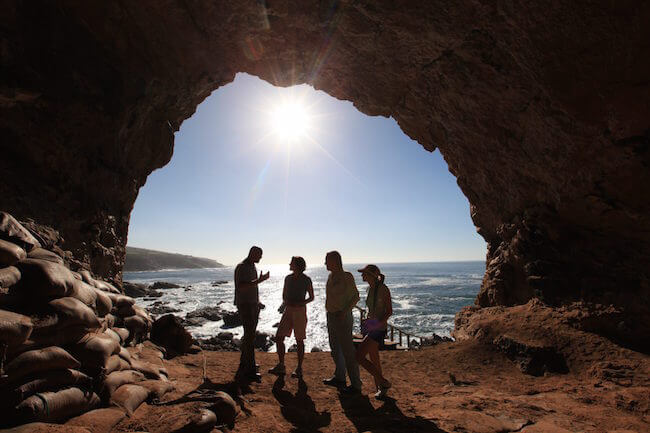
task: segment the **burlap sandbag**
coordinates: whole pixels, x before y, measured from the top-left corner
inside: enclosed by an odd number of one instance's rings
[[[65,260],[57,254],[51,251],[47,250],[43,248],[36,247],[31,250],[27,255],[28,258],[32,258],[37,259],[44,260],[63,265]]]
[[[112,302],[109,296],[104,292],[92,286],[88,285],[90,287],[95,291],[96,299],[96,309],[98,317],[102,317],[110,313],[112,309]]]
[[[128,329],[127,328],[119,327],[116,327],[112,328],[120,337],[123,342],[125,342],[128,340],[130,333]]]
[[[81,276],[83,281],[90,285],[95,286],[94,281],[95,281],[91,274],[88,270],[83,269],[78,271]]]
[[[150,392],[150,397],[159,399],[163,397],[167,393],[173,391],[175,388],[171,382],[162,380],[146,380],[138,383],[138,385],[147,388]]]
[[[5,373],[13,380],[15,380],[37,372],[64,369],[70,368],[77,369],[81,366],[80,362],[65,350],[60,347],[53,346],[47,348],[27,351],[19,355],[6,365]]]
[[[130,334],[128,330],[124,328],[107,328],[104,333],[120,343],[120,345],[125,345],[128,339]]]
[[[99,334],[89,333],[76,343],[70,350],[75,357],[81,361],[85,368],[91,370],[103,368],[110,356],[119,353],[120,349],[120,344],[104,334]]]
[[[118,354],[119,356],[130,364],[131,364],[133,360],[131,355],[129,351],[124,347],[120,347],[119,353]]]
[[[217,421],[217,417],[215,413],[207,409],[200,409],[200,411],[192,416],[186,424],[180,428],[173,430],[173,433],[208,433],[212,431]]]
[[[97,297],[96,290],[92,287],[82,281],[74,279],[73,286],[72,290],[69,292],[69,296],[73,297],[79,300],[94,310],[96,310],[96,303]]]
[[[134,309],[136,312],[136,314],[146,320],[149,324],[150,325],[153,321],[150,315],[147,310],[139,306],[134,304]]]
[[[119,387],[112,395],[110,400],[111,404],[119,407],[125,410],[130,417],[133,413],[149,396],[149,390],[146,388],[138,385],[130,384],[126,384]]]
[[[113,306],[113,310],[116,311],[123,306],[132,305],[136,302],[134,299],[128,296],[113,293],[109,292],[106,292],[107,296],[111,299]]]
[[[0,268],[0,287],[8,288],[16,284],[20,281],[21,277],[21,272],[17,267],[13,266],[7,266],[9,267]]]
[[[121,305],[115,310],[114,311],[115,314],[120,317],[125,318],[136,315],[136,311],[134,307],[134,305]]]
[[[119,371],[132,369],[130,363],[122,358],[118,355],[111,355],[108,359],[104,367],[104,375],[107,375],[115,371]]]
[[[121,291],[111,284],[105,281],[96,279],[94,280],[93,281],[93,285],[97,288],[103,291],[110,293],[117,294],[121,294]]]
[[[41,372],[33,379],[15,388],[14,395],[15,401],[19,402],[32,395],[41,392],[57,390],[66,387],[73,386],[88,390],[92,385],[92,378],[79,371],[71,369],[63,369],[61,370],[54,370],[45,372]]]
[[[124,325],[128,330],[133,338],[138,342],[136,337],[145,336],[149,328],[146,321],[142,317],[137,315],[132,315],[134,316],[123,318]]]
[[[0,211],[0,239],[11,242],[18,245],[27,251],[29,251],[35,247],[41,247],[39,241],[24,227],[14,218],[8,213]]]
[[[115,407],[110,408],[102,408],[93,410],[82,414],[76,417],[70,419],[65,423],[65,427],[74,428],[73,426],[81,426],[87,428],[90,432],[97,433],[109,433],[117,431],[116,427],[126,416],[123,410]]]
[[[29,317],[8,311],[0,310],[0,343],[3,343],[9,346],[15,346],[24,343],[30,336],[33,329],[33,325],[32,321]]]
[[[100,395],[104,401],[109,401],[111,397],[120,386],[127,384],[134,384],[145,380],[145,376],[140,372],[133,370],[122,370],[113,372],[107,375],[102,383]]]
[[[216,414],[220,423],[226,424],[232,427],[234,424],[235,419],[241,410],[230,395],[222,391],[217,391],[212,398],[216,397],[213,404],[208,408]]]
[[[117,317],[111,314],[107,314],[101,319],[100,320],[104,319],[103,320],[105,325],[104,328],[106,329],[115,327],[122,320]]]
[[[16,407],[16,411],[19,418],[24,421],[42,421],[55,422],[64,420],[95,408],[100,405],[100,399],[95,393],[87,392],[75,387],[55,392],[49,392],[39,393],[27,398]]]
[[[14,243],[10,242],[0,239],[0,266],[9,266],[27,257],[27,254],[24,249]]]
[[[50,298],[55,298],[67,296],[72,292],[75,282],[78,282],[67,268],[62,265],[44,260],[27,258],[16,263],[15,266],[21,271],[21,278],[17,285],[24,296],[34,300],[45,297]]]
[[[63,347],[76,342],[89,332],[83,325],[77,325],[59,328],[55,325],[50,327],[34,329],[29,339],[22,344],[9,349],[7,354],[11,358],[16,357],[20,354],[30,351],[56,346]]]
[[[160,367],[147,362],[141,361],[134,359],[132,359],[130,363],[132,369],[141,372],[147,379],[162,380],[167,379],[161,376],[160,371]]]
[[[92,309],[79,300],[73,297],[64,297],[49,302],[49,304],[58,314],[60,319],[59,323],[67,325],[83,325],[87,328],[100,328],[100,322]]]
[[[83,279],[81,275],[77,272],[73,271],[71,271],[72,275],[78,280],[83,281]]]
[[[104,330],[103,334],[107,335],[120,344],[122,344],[123,343],[120,335],[112,329],[110,328]]]

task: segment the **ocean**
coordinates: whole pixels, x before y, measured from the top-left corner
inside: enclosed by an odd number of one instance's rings
[[[389,322],[408,332],[418,336],[429,336],[433,333],[447,337],[453,329],[454,316],[463,306],[472,305],[480,287],[486,264],[482,261],[463,262],[399,263],[378,265],[386,277],[385,283],[391,291],[394,313]],[[166,302],[169,306],[182,310],[176,315],[183,316],[198,308],[217,305],[226,310],[235,310],[234,304],[233,267],[208,269],[165,270],[149,272],[124,272],[124,280],[129,282],[150,284],[156,281],[164,281],[186,286],[182,288],[161,290],[164,296],[148,301],[138,300],[138,304],[147,307],[157,301]],[[305,272],[313,281],[315,300],[307,306],[308,317],[306,351],[316,346],[322,350],[329,350],[326,325],[325,302],[325,285],[328,273],[324,266],[308,267]],[[270,278],[259,286],[260,300],[267,307],[260,312],[259,331],[275,334],[274,325],[281,319],[277,310],[281,303],[282,285],[285,276],[290,272],[287,265],[267,265],[262,262],[257,266],[259,271],[270,271]],[[210,337],[222,331],[223,321],[206,323],[202,326],[188,328],[194,337],[202,338]],[[364,265],[349,264],[344,268],[354,274],[361,297],[358,305],[365,308],[367,287],[356,270]],[[241,338],[242,327],[226,329]],[[288,348],[295,340],[291,337],[285,341]],[[216,286],[211,285],[216,281],[227,281],[227,283]],[[358,315],[355,311],[355,321],[358,322]]]

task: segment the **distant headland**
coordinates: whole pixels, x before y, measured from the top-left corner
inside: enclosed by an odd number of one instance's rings
[[[126,246],[126,258],[124,268],[124,272],[148,271],[152,271],[164,269],[212,268],[224,267],[224,265],[216,261],[211,259],[164,252],[146,249]]]

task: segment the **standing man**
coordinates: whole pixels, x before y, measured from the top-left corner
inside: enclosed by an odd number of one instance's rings
[[[240,347],[241,353],[239,367],[235,378],[261,382],[261,375],[257,373],[255,360],[254,343],[260,308],[258,285],[269,278],[269,271],[264,275],[261,271],[258,277],[255,264],[259,262],[262,257],[262,249],[254,245],[250,250],[248,255],[235,269],[234,281],[235,289],[235,298],[234,302],[237,307],[242,323],[244,332]]]
[[[326,268],[330,273],[326,285],[326,300],[327,324],[331,354],[336,366],[334,376],[323,380],[325,384],[339,387],[346,385],[346,369],[351,383],[343,392],[352,394],[361,392],[361,380],[352,337],[353,321],[352,310],[359,300],[359,294],[352,274],[343,270],[341,255],[336,251],[332,251],[326,254],[325,262]]]

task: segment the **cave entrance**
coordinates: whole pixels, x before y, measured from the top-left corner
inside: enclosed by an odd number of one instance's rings
[[[219,269],[152,272],[131,272],[128,249],[124,280],[142,282],[164,280],[188,286],[167,291],[163,300],[182,314],[204,306],[232,303],[232,266],[242,260],[251,245],[261,245],[265,254],[257,269],[271,271],[271,279],[260,288],[260,295],[267,308],[261,314],[259,330],[271,333],[280,316],[276,311],[281,301],[281,287],[291,256],[304,256],[316,291],[316,302],[309,308],[310,324],[307,337],[315,347],[327,346],[323,292],[327,274],[323,262],[326,251],[340,250],[347,270],[354,271],[361,296],[360,305],[365,306],[365,284],[355,270],[368,263],[378,263],[393,294],[395,315],[390,322],[416,335],[447,334],[453,329],[453,315],[463,306],[473,303],[483,278],[486,243],[477,233],[470,218],[469,205],[439,151],[428,152],[404,134],[393,119],[363,115],[350,102],[338,100],[305,84],[281,89],[248,74],[239,74],[233,82],[220,88],[198,106],[195,114],[183,123],[175,138],[174,156],[165,168],[153,172],[140,192],[131,215],[128,246],[216,259],[227,267]],[[199,323],[191,329],[196,336],[217,335],[222,322]]]

